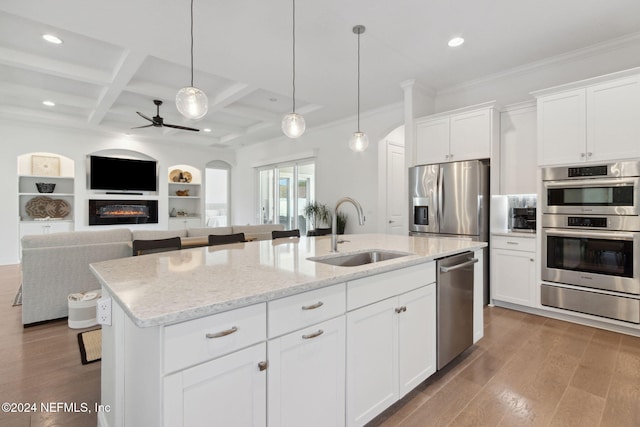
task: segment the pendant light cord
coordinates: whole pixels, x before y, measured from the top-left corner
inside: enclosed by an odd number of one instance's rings
[[[194,54],[193,56],[194,48],[194,27],[193,23],[194,19],[193,8],[193,0],[191,0],[191,28],[190,26],[191,31],[190,36],[191,34],[191,87],[193,87],[193,79],[194,71],[193,60]]]
[[[293,13],[293,17],[292,22],[293,22],[292,29],[292,39],[293,43],[292,44],[293,48],[292,57],[293,58],[292,65],[292,85],[293,101],[293,105],[292,112],[295,113],[295,105],[296,93],[295,80],[296,76],[295,65],[296,60],[295,59],[295,47],[296,43],[295,32],[295,15],[296,17],[295,8],[295,0],[292,0],[293,5],[292,9]]]
[[[361,31],[358,31],[357,36],[357,43],[358,41],[357,50],[357,127],[359,133],[360,131],[360,37]]]

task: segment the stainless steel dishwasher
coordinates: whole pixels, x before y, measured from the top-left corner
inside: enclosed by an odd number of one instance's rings
[[[437,370],[441,369],[466,349],[473,344],[473,315],[474,265],[479,260],[474,258],[472,251],[459,254],[437,260]]]

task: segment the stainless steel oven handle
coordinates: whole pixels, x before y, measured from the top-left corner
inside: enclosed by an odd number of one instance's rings
[[[623,240],[634,240],[635,236],[640,236],[640,233],[614,232],[610,232],[602,231],[594,232],[581,229],[579,230],[574,230],[544,229],[546,235],[570,237],[581,238],[579,237],[603,238]]]
[[[635,185],[638,183],[638,179],[619,178],[617,179],[596,179],[574,180],[550,181],[544,181],[545,188],[563,188],[586,187],[599,187],[609,185],[613,186],[630,185]]]

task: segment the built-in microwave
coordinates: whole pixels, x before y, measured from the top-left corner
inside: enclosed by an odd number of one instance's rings
[[[629,162],[619,162],[593,166],[578,166],[545,168],[542,172],[543,185],[542,202],[542,214],[630,215],[640,215],[640,162],[636,161]]]

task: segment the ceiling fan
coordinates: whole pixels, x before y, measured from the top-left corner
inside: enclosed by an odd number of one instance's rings
[[[194,131],[198,132],[199,129],[188,127],[164,123],[164,119],[159,115],[159,109],[163,102],[163,101],[157,99],[153,101],[157,108],[157,114],[152,118],[150,118],[141,112],[137,112],[137,114],[152,123],[151,124],[132,128],[133,129],[152,127],[166,127],[184,130]]]

